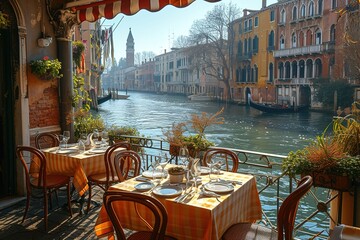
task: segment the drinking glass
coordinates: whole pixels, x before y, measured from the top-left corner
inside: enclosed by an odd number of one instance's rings
[[[152,173],[153,177],[153,181],[154,180],[156,179],[155,175],[155,171],[158,166],[159,166],[160,160],[158,157],[155,157],[154,161],[151,162],[152,169],[153,171],[153,175]]]
[[[189,152],[187,148],[185,147],[181,147],[179,151],[179,156],[178,156],[181,161],[183,165],[186,169],[188,168],[187,164],[189,160]]]
[[[65,148],[69,147],[67,145],[68,141],[70,138],[70,131],[64,131],[63,134],[63,138],[65,142]]]
[[[166,157],[163,157],[159,156],[159,164],[162,170],[162,180],[163,178],[164,176],[165,178],[165,172],[164,170],[167,165],[169,162],[169,161],[166,155],[164,156]]]
[[[108,142],[109,138],[108,132],[104,130],[101,135],[102,135],[102,142],[105,147],[108,146]]]

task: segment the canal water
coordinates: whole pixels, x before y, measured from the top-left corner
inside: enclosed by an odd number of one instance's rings
[[[285,155],[306,145],[317,135],[322,133],[325,128],[332,120],[332,116],[329,114],[314,112],[309,112],[289,114],[275,114],[263,113],[248,106],[242,106],[234,104],[228,104],[213,102],[196,102],[188,100],[185,96],[163,95],[151,94],[147,93],[129,92],[130,97],[126,100],[110,100],[100,105],[99,113],[105,121],[107,126],[114,124],[121,126],[129,126],[136,127],[140,133],[146,136],[156,138],[162,138],[162,129],[166,128],[171,126],[173,122],[180,122],[190,120],[190,114],[199,114],[203,112],[214,114],[223,107],[225,108],[222,115],[225,120],[225,124],[209,126],[205,132],[207,138],[216,143],[217,146]]]
[[[136,127],[143,136],[154,138],[163,138],[162,130],[168,128],[175,122],[182,122],[190,119],[190,114],[199,114],[204,111],[212,115],[224,107],[223,116],[225,120],[224,124],[212,126],[205,130],[206,137],[218,146],[253,151],[282,155],[286,155],[291,151],[295,151],[304,147],[317,135],[321,134],[332,120],[332,115],[323,113],[311,112],[288,114],[275,114],[263,113],[248,106],[242,106],[235,104],[227,104],[215,102],[193,102],[182,96],[150,94],[146,93],[130,92],[128,100],[111,100],[102,104],[98,113],[102,116],[107,126],[113,125]],[[275,220],[276,214],[276,202],[274,194],[275,189],[268,188],[261,195],[262,208],[271,220]],[[313,218],[314,222],[307,222],[304,226],[308,231],[315,234],[329,227],[329,221],[327,215],[321,214]],[[313,198],[309,197],[301,207],[300,219],[304,219],[316,210],[316,203]],[[300,239],[309,239],[309,235],[300,233],[295,236]],[[287,196],[287,186],[280,185],[280,192]],[[320,193],[320,198],[326,198],[326,191]],[[258,186],[259,190],[265,184],[259,181]],[[266,174],[263,170],[257,173]],[[288,183],[281,182],[288,186]]]

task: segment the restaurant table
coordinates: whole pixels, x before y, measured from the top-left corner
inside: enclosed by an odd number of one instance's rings
[[[181,203],[175,202],[176,198],[165,198],[157,196],[152,192],[153,196],[160,200],[167,210],[168,214],[168,222],[166,230],[166,234],[181,240],[215,240],[220,239],[223,234],[231,225],[241,222],[252,222],[261,219],[262,214],[260,201],[256,185],[256,179],[251,175],[228,172],[221,172],[220,179],[236,183],[232,192],[227,194],[223,194],[217,199],[213,197],[204,197],[199,195],[200,189],[191,200],[185,203]],[[114,229],[103,204],[101,209],[94,229],[97,236],[102,237],[108,236],[109,239],[113,239]],[[135,178],[110,186],[110,190],[138,191],[133,187],[139,183]],[[136,214],[133,205],[128,205],[121,203],[114,207],[119,214]],[[140,221],[131,224],[126,222],[122,222],[124,228],[137,231],[142,230],[147,230]],[[209,181],[208,175],[201,175],[203,185]],[[164,180],[162,184],[168,184],[168,180]],[[143,194],[150,194],[145,192]]]

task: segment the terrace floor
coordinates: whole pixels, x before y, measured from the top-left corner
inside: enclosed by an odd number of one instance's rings
[[[67,208],[62,206],[66,205],[66,191],[58,191],[59,199],[58,204],[54,195],[52,199],[53,208],[49,210],[48,219],[48,233],[45,232],[43,213],[43,199],[31,198],[30,205],[26,220],[22,224],[21,222],[25,208],[26,200],[21,201],[14,205],[0,210],[0,239],[14,240],[31,239],[37,240],[48,239],[97,239],[97,238],[94,232],[94,226],[101,206],[92,205],[89,214],[79,214],[79,204],[77,203],[72,204],[73,215],[71,219]],[[93,200],[101,204],[103,191],[98,188],[94,188],[92,201]],[[87,202],[83,205],[86,211]]]

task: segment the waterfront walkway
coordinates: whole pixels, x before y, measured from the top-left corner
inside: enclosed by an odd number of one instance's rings
[[[94,232],[94,226],[101,206],[92,205],[89,214],[79,214],[79,204],[75,203],[72,205],[73,217],[70,218],[68,210],[62,206],[66,205],[66,191],[59,191],[59,203],[57,203],[55,196],[52,198],[53,208],[49,210],[48,225],[48,233],[45,233],[43,213],[43,199],[32,198],[30,204],[29,212],[25,221],[21,223],[25,207],[25,200],[22,201],[10,207],[0,210],[0,239],[13,240],[28,240],[32,239],[36,240],[49,239],[97,239]],[[91,199],[99,203],[102,203],[102,197],[103,191],[96,187],[93,192],[96,195]],[[83,205],[86,211],[87,202]]]

